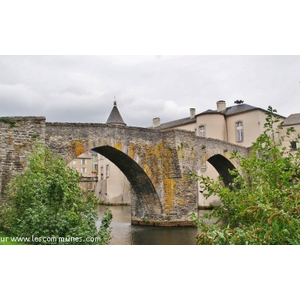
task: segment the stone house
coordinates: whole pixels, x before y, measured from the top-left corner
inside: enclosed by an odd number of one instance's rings
[[[69,163],[68,166],[74,170],[78,171],[81,175],[82,176],[79,185],[86,195],[90,192],[94,192],[96,189],[98,178],[98,158],[97,153],[93,151],[88,151],[80,155]]]
[[[202,137],[213,138],[240,145],[246,147],[250,147],[253,141],[263,132],[264,128],[263,129],[266,117],[266,110],[243,103],[228,107],[227,108],[226,103],[224,100],[217,101],[216,110],[209,109],[196,115],[195,107],[190,109],[190,116],[185,118],[161,124],[160,122],[160,118],[153,118],[153,128],[158,130],[177,129],[192,131],[197,135]],[[281,116],[282,120],[286,119]]]
[[[82,176],[83,177],[94,177],[98,175],[98,170],[97,153],[92,151],[87,151],[79,156],[68,164],[69,167],[73,169],[78,171]]]

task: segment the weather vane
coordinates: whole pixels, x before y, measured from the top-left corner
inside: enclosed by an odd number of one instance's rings
[[[117,104],[116,97],[114,95],[114,106],[118,105]]]
[[[245,102],[242,100],[237,100],[233,102],[236,104],[241,104]]]

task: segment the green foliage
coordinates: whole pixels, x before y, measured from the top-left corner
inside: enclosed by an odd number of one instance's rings
[[[59,156],[53,155],[47,147],[37,143],[35,151],[29,160],[28,166],[24,173],[16,175],[12,181],[8,192],[9,198],[6,202],[2,204],[1,213],[1,225],[3,229],[10,233],[11,236],[23,237],[27,237],[26,242],[32,244],[108,244],[110,240],[110,223],[112,218],[112,214],[108,208],[103,218],[99,230],[96,225],[97,215],[95,208],[97,204],[97,200],[95,196],[91,195],[84,197],[82,191],[79,187],[80,176],[77,172],[67,167],[64,160]]]
[[[252,150],[249,157],[242,157],[237,153],[233,153],[232,157],[237,159],[240,164],[239,170],[233,170],[234,180],[229,186],[224,186],[220,178],[216,181],[204,176],[194,176],[199,180],[206,197],[217,194],[223,203],[200,219],[195,215],[191,216],[193,220],[200,229],[201,233],[197,236],[196,244],[251,244],[264,245],[271,244],[275,245],[300,244],[300,172],[299,168],[300,162],[300,151],[294,152],[287,151],[283,144],[284,140],[290,136],[292,129],[287,130],[285,136],[279,136],[283,131],[283,125],[276,113],[277,111],[269,107],[263,132],[252,145]],[[212,224],[212,219],[218,220]]]
[[[7,117],[1,117],[0,120],[2,122],[10,125],[11,128],[15,127],[16,121],[11,118]]]

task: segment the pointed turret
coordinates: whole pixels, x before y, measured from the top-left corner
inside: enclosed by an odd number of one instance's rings
[[[115,99],[113,108],[107,120],[106,124],[117,125],[122,126],[126,126],[126,124],[123,120],[119,111],[117,107],[117,103]]]

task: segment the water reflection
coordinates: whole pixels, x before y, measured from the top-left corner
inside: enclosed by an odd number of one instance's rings
[[[196,236],[198,232],[198,228],[188,227],[157,227],[147,226],[131,225],[131,206],[110,206],[113,215],[113,219],[111,224],[113,237],[110,243],[112,245],[194,245]],[[99,224],[105,210],[105,206],[98,206],[98,213],[99,217],[98,226]]]

